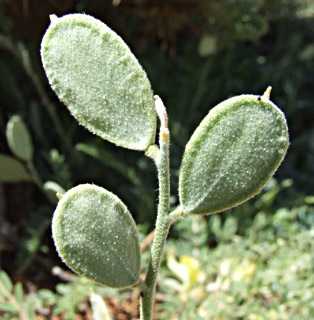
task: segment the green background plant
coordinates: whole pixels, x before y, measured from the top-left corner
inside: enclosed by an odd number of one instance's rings
[[[172,319],[180,314],[182,319],[188,320],[192,317],[198,319],[224,319],[229,316],[235,319],[288,319],[292,317],[296,320],[313,317],[313,300],[314,294],[311,262],[313,249],[313,207],[307,203],[310,199],[302,198],[298,205],[277,210],[273,213],[274,208],[268,208],[256,215],[249,229],[242,235],[241,226],[229,212],[211,216],[208,220],[203,217],[192,217],[181,221],[174,225],[171,239],[168,240],[159,284],[160,292],[156,297],[161,301],[156,319]],[[56,314],[63,314],[65,319],[71,319],[86,305],[90,288],[107,300],[115,296],[114,290],[98,285],[88,279],[66,274],[62,277],[70,282],[57,284],[56,292],[45,289],[24,296],[22,301],[33,309],[41,309],[49,314],[51,309]],[[12,299],[3,288],[3,277],[1,273],[0,294],[0,308],[4,319],[12,319],[21,306],[14,304],[7,312],[2,305]],[[131,290],[126,290],[119,293],[119,304],[123,305],[127,300],[132,299]],[[218,242],[221,244],[214,249],[207,247],[209,228],[212,239],[210,243]],[[173,259],[177,261],[176,270],[181,267],[181,278],[172,270]],[[256,199],[250,202],[251,210],[256,210],[261,203]],[[208,254],[213,255],[213,260],[208,260]],[[198,260],[198,264],[193,266],[193,259]],[[270,196],[272,189],[263,194]],[[183,270],[186,270],[186,276],[182,278]],[[263,205],[268,206],[264,196]]]
[[[119,6],[113,6],[111,1],[64,1],[62,7],[56,2],[37,3],[14,0],[1,0],[0,5],[1,24],[0,83],[0,151],[12,156],[5,139],[5,127],[11,116],[15,114],[21,115],[30,130],[34,145],[35,165],[43,181],[55,181],[65,189],[83,182],[92,181],[113,191],[123,199],[139,223],[146,223],[141,228],[147,232],[153,227],[156,191],[155,169],[149,160],[129,151],[117,148],[89,135],[73,121],[51,93],[41,69],[38,50],[42,35],[48,24],[48,15],[52,13],[85,12],[104,20],[126,40],[147,72],[154,88],[166,103],[171,120],[172,146],[171,167],[178,169],[185,144],[200,121],[208,111],[208,106],[212,106],[229,96],[240,94],[245,90],[261,94],[270,83],[274,88],[273,97],[275,103],[283,107],[289,123],[291,144],[285,163],[276,174],[277,183],[270,183],[270,193],[266,192],[259,198],[232,210],[232,214],[222,214],[220,224],[224,225],[227,215],[234,217],[234,223],[228,222],[237,235],[244,236],[258,212],[265,210],[268,217],[281,207],[291,209],[304,203],[302,199],[313,194],[313,125],[313,91],[313,14],[311,1],[292,1],[278,0],[269,2],[245,1],[241,7],[230,1],[172,1],[165,8],[151,0],[140,3],[121,1]],[[60,260],[54,253],[49,229],[45,228],[45,217],[51,218],[54,206],[31,184],[6,184],[1,186],[1,242],[1,265],[17,281],[17,268],[26,260],[17,260],[19,250],[32,257],[28,266],[20,276],[25,285],[25,279],[31,280],[40,287],[46,286],[53,287],[60,279],[50,276],[49,270]],[[245,24],[248,19],[238,19],[247,15],[251,19],[263,20],[251,34],[234,27],[235,23]],[[226,226],[217,237],[203,232],[207,244],[213,249],[228,234]],[[204,35],[210,36],[212,46],[205,56],[200,56],[197,49]],[[172,170],[172,205],[179,203],[176,196],[178,172]],[[76,153],[73,146],[84,142],[93,152],[86,155],[80,151]],[[294,184],[275,195],[284,178],[291,178]],[[298,219],[290,222],[292,234],[298,230],[295,225],[303,226],[303,222]],[[45,215],[36,214],[39,208],[46,208]],[[309,213],[313,204],[309,202],[304,212]],[[26,247],[26,239],[38,245]],[[56,107],[58,111],[58,121],[52,111]],[[101,160],[97,157],[99,153],[107,154]],[[37,232],[41,223],[44,232]],[[296,247],[296,256],[303,251]],[[264,195],[269,198],[263,202]],[[305,227],[311,229],[311,223]]]

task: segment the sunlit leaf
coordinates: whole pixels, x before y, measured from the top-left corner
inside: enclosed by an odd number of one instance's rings
[[[186,147],[182,162],[180,174],[179,192],[181,205],[185,213],[197,213],[208,214],[218,212],[235,206],[258,194],[272,176],[286,154],[289,142],[287,125],[284,115],[268,98],[265,93],[263,97],[251,95],[243,95],[226,100],[211,110],[201,123],[192,136]]]
[[[61,257],[68,266],[76,272],[98,282],[111,287],[127,287],[137,284],[139,280],[140,262],[140,252],[138,235],[135,223],[127,208],[118,197],[103,188],[94,185],[84,184],[71,189],[66,193],[59,202],[53,217],[53,237],[58,251]]]
[[[72,14],[59,18],[54,16],[42,42],[41,53],[44,68],[50,83],[60,99],[67,106],[71,113],[80,123],[93,133],[120,146],[137,150],[145,150],[154,143],[156,124],[153,95],[149,81],[144,71],[130,50],[121,38],[107,26],[100,21],[90,16],[82,14]]]

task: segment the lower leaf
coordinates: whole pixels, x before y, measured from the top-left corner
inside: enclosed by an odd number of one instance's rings
[[[58,205],[54,214],[52,228],[53,236],[58,253],[66,264],[74,271],[89,278],[107,286],[120,288],[131,286],[139,282],[140,262],[140,251],[137,231],[135,223],[127,208],[117,196],[102,188],[94,185],[84,184],[73,188],[64,194]]]

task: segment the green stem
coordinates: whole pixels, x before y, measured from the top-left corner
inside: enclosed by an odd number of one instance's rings
[[[158,172],[159,188],[159,201],[156,224],[154,237],[151,250],[151,255],[146,277],[145,282],[147,287],[141,299],[141,320],[151,320],[152,318],[154,297],[156,289],[157,277],[159,270],[165,243],[168,233],[170,227],[169,210],[170,186],[169,175],[169,132],[167,124],[167,115],[160,99],[156,97],[156,110],[161,121],[160,136],[160,152],[156,163]],[[157,108],[157,104],[161,105],[161,110]]]
[[[30,172],[34,182],[43,193],[43,183],[34,164],[32,160],[31,160],[27,162],[27,166]]]
[[[184,212],[183,214],[183,210],[180,205],[179,207],[178,205],[178,207],[174,209],[174,210],[169,213],[169,219],[171,220],[171,224],[180,219],[186,218],[187,215]]]

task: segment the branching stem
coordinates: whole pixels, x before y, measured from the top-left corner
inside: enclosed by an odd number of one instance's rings
[[[156,110],[161,122],[159,139],[160,149],[159,155],[155,162],[156,162],[158,172],[159,192],[159,201],[156,224],[154,238],[152,243],[150,260],[145,281],[147,287],[145,291],[143,292],[141,300],[141,320],[151,320],[153,312],[153,305],[156,287],[157,279],[165,243],[168,233],[171,221],[169,218],[169,203],[170,193],[169,170],[169,148],[170,136],[168,128],[166,110],[160,98],[159,97],[155,97]]]

